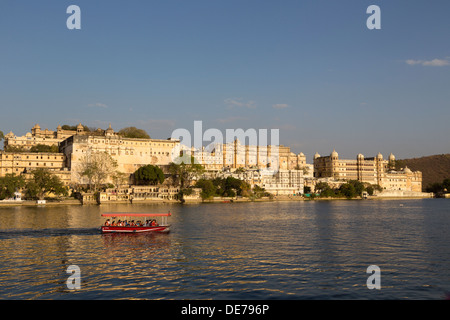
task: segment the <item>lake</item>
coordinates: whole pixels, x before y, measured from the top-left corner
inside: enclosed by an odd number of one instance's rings
[[[192,204],[188,205],[172,204],[127,204],[78,206],[78,205],[15,207],[0,207],[0,299],[252,299],[444,299],[450,290],[450,201],[446,199],[423,199],[419,200],[352,200]],[[99,227],[104,221],[100,214],[107,212],[169,212],[173,213],[169,220],[172,225],[170,234],[100,234]],[[380,268],[380,289],[369,290],[366,283],[370,275],[366,269],[373,264]],[[70,265],[78,265],[80,272],[80,289],[70,290],[66,282],[71,275],[66,272]]]

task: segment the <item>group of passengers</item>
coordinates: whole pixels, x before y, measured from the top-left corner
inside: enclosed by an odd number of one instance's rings
[[[110,219],[106,219],[105,226],[112,226],[131,227],[141,227],[158,226],[158,224],[156,220],[155,219],[151,220],[150,219],[145,221],[145,223],[144,224],[141,220],[135,222],[134,220],[129,221],[125,220],[124,221],[118,220],[118,222],[117,223],[114,219],[111,223]]]

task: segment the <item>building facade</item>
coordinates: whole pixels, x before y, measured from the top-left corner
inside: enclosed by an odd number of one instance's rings
[[[386,161],[380,152],[376,157],[365,158],[363,154],[358,154],[356,159],[340,159],[337,152],[334,150],[329,156],[320,156],[317,152],[314,158],[314,177],[317,179],[326,178],[330,178],[336,181],[342,181],[357,180],[364,183],[381,186],[383,189],[422,192],[422,174],[420,171],[412,172],[408,167],[401,170],[395,170],[395,156],[391,153]]]
[[[250,169],[243,171],[230,169],[219,172],[209,171],[204,174],[203,178],[212,179],[217,177],[222,178],[232,177],[243,181],[249,184],[252,189],[256,186],[263,188],[268,192],[274,195],[299,195],[304,193],[304,183],[303,170],[289,170],[281,169],[273,174],[267,171],[258,169]]]
[[[206,170],[221,170],[224,168],[237,169],[235,168],[256,169],[264,169],[269,168],[277,170],[298,170],[307,167],[305,155],[303,153],[295,154],[289,147],[281,145],[280,146],[270,145],[259,146],[242,144],[237,138],[233,142],[221,144],[215,144],[211,152],[205,149],[197,150],[193,148],[182,150],[190,155],[193,155],[197,162],[204,166]]]
[[[12,147],[19,148],[25,150],[30,150],[34,146],[39,145],[54,146],[58,146],[59,143],[67,138],[76,134],[84,134],[84,127],[80,124],[78,125],[76,130],[63,130],[60,124],[55,131],[47,130],[49,129],[42,130],[38,123],[30,130],[32,131],[27,133],[23,136],[16,136],[12,131],[5,135],[4,140],[4,146],[6,150],[8,147]]]
[[[82,163],[85,157],[91,153],[101,152],[105,152],[111,156],[118,164],[118,171],[129,176],[141,167],[149,164],[161,166],[165,166],[173,161],[173,153],[179,145],[179,140],[175,140],[126,138],[119,135],[110,127],[106,130],[97,134],[85,133],[82,135],[74,135],[66,139],[60,143],[60,150],[66,157],[66,166],[70,169],[72,176],[72,181],[76,183],[83,183],[80,173]]]
[[[0,152],[0,176],[4,176],[7,174],[22,175],[26,178],[30,178],[33,170],[41,168],[46,169],[60,178],[65,185],[69,185],[71,178],[70,172],[65,165],[66,161],[64,154],[60,153],[44,153],[22,152]]]

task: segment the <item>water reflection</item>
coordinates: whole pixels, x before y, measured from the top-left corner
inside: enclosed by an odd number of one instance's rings
[[[99,299],[143,298],[148,299],[276,299],[359,299],[423,298],[440,299],[450,288],[450,253],[447,246],[449,242],[449,202],[434,199],[402,202],[403,206],[397,201],[330,201],[180,205],[130,205],[0,208],[0,297],[26,299]],[[102,222],[101,212],[172,212],[170,234],[101,234],[98,228]],[[374,263],[382,269],[382,290],[368,290],[365,285],[367,279],[366,268]],[[71,291],[66,288],[67,267],[74,264],[81,268],[82,290]]]

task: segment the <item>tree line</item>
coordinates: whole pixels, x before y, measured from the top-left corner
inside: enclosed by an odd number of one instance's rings
[[[443,194],[449,192],[450,192],[450,178],[446,178],[440,183],[437,182],[430,185],[426,187],[426,192],[431,192],[437,194]]]
[[[326,198],[329,197],[343,198],[344,197],[349,199],[358,197],[362,196],[363,192],[367,192],[369,195],[373,195],[375,191],[382,191],[381,186],[375,185],[365,184],[359,181],[355,180],[351,180],[336,188],[332,188],[329,184],[325,182],[321,182],[317,183],[315,187],[316,193],[310,195],[313,197],[317,196]]]
[[[44,199],[46,195],[64,196],[68,196],[68,189],[60,179],[59,177],[53,174],[48,169],[40,168],[35,170],[31,174],[31,178],[27,181],[23,176],[11,174],[7,174],[3,177],[0,177],[0,200],[13,198],[16,191],[22,190],[26,199]]]

